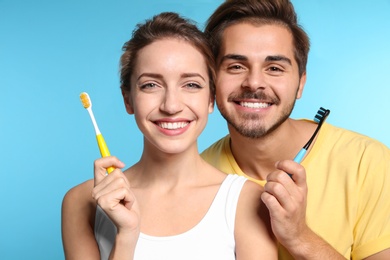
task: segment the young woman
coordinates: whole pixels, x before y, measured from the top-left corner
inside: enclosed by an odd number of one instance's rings
[[[124,53],[121,58],[121,88],[127,113],[134,114],[137,124],[144,136],[144,149],[140,160],[134,165],[123,171],[124,164],[114,156],[97,159],[94,165],[94,178],[71,189],[64,197],[62,212],[62,231],[64,250],[67,259],[208,259],[277,259],[276,245],[270,228],[268,212],[260,199],[262,188],[242,177],[222,173],[205,162],[198,153],[197,139],[205,127],[209,113],[213,112],[214,96],[214,61],[206,39],[196,26],[174,13],[163,13],[137,26],[132,38],[124,45]],[[117,169],[106,176],[106,169],[111,166]]]

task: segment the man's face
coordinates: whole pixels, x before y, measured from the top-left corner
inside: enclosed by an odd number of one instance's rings
[[[222,115],[228,121],[230,132],[235,131],[244,136],[251,138],[259,138],[273,131],[285,121],[290,115],[296,100],[301,97],[306,77],[305,73],[300,79],[297,65],[294,54],[292,35],[288,30],[280,25],[267,25],[255,26],[248,23],[240,23],[228,27],[223,34],[218,66],[216,86],[216,102]]]

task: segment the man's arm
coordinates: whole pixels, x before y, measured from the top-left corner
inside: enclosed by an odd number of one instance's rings
[[[386,260],[390,259],[390,248],[389,248],[387,249],[386,249],[373,255],[366,258],[364,259],[367,260]]]

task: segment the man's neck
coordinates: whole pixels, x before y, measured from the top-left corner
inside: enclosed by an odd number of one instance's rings
[[[298,152],[308,140],[314,131],[315,125],[305,121],[288,119],[274,131],[260,138],[254,139],[242,136],[236,130],[229,126],[229,130],[231,138],[230,146],[234,157],[241,170],[250,177],[261,180],[265,180],[268,174],[275,170],[274,164],[278,161],[288,159],[293,159]]]

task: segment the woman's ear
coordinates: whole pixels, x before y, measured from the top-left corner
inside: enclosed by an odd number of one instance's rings
[[[122,89],[122,94],[126,110],[128,114],[134,114],[134,111],[132,102],[131,98],[130,91],[127,91]]]
[[[210,96],[209,107],[209,114],[210,114],[214,111],[215,95],[211,94]]]

